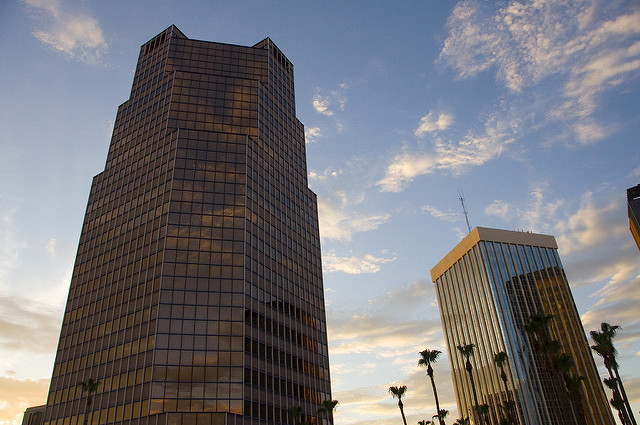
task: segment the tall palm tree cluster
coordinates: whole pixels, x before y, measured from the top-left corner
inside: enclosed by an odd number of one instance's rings
[[[582,382],[584,378],[573,373],[575,366],[572,357],[563,352],[560,343],[552,338],[550,326],[554,316],[543,313],[535,313],[530,316],[528,322],[524,326],[524,330],[527,334],[533,351],[540,363],[541,368],[551,375],[551,381],[557,384],[555,390],[560,400],[565,400],[567,407],[566,412],[576,424],[586,423],[582,402]],[[516,401],[509,387],[509,375],[506,369],[509,364],[509,356],[503,351],[493,354],[493,360],[503,386],[505,401],[497,407],[497,411],[492,410],[490,405],[479,403],[472,361],[475,344],[460,344],[457,349],[463,360],[468,377],[473,399],[472,417],[461,417],[456,420],[455,425],[470,425],[472,418],[474,423],[481,425],[496,423],[500,425],[515,425],[520,424]],[[592,331],[591,336],[595,344],[591,348],[602,357],[610,378],[603,380],[612,393],[611,406],[616,409],[623,425],[637,425],[634,417],[618,370],[617,353],[612,341],[620,327],[602,323],[599,331]],[[445,425],[445,419],[449,412],[445,409],[441,409],[434,377],[433,365],[442,353],[438,350],[425,349],[419,353],[418,365],[425,367],[433,392],[437,412],[431,419],[418,421],[418,425]],[[403,401],[407,391],[407,386],[390,386],[389,391],[397,400],[404,425],[407,425]]]
[[[590,335],[594,342],[591,348],[595,352],[603,359],[603,363],[609,374],[609,378],[603,380],[605,384],[612,392],[612,397],[610,401],[611,406],[618,412],[619,419],[623,425],[637,425],[619,373],[619,366],[617,360],[617,351],[613,344],[613,340],[620,326],[610,324],[603,321],[599,331],[591,331]]]
[[[556,340],[552,339],[550,326],[554,316],[539,312],[531,315],[528,322],[524,326],[524,330],[528,334],[534,354],[539,358],[543,370],[551,375],[551,382],[556,384],[554,389],[559,399],[569,401],[562,403],[568,406],[567,414],[570,414],[576,424],[587,423],[582,405],[582,387],[581,382],[584,377],[573,374],[572,370],[576,368],[574,362],[570,355],[563,352],[561,344]]]

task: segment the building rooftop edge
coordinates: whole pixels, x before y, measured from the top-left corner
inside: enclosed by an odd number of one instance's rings
[[[486,241],[517,244],[522,245],[538,246],[556,249],[558,248],[555,238],[553,236],[529,232],[504,230],[500,229],[481,227],[476,227],[432,268],[430,274],[433,283],[438,278],[468,251],[480,241]]]

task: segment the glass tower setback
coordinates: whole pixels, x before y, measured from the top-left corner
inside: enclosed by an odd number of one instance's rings
[[[470,417],[476,424],[481,423],[474,409],[475,401],[464,359],[456,347],[474,343],[475,347],[471,360],[473,377],[479,405],[489,405],[488,423],[495,425],[507,414],[504,407],[513,404],[515,411],[512,417],[521,425],[582,425],[581,412],[589,425],[614,424],[613,418],[558,254],[556,241],[552,236],[479,227],[475,229],[431,270],[431,277],[435,284],[448,352],[450,357],[453,381],[460,415]],[[536,312],[554,316],[550,323],[550,337],[560,343],[561,350],[573,360],[572,375],[584,377],[579,392],[581,400],[572,402],[559,371],[550,370],[548,358],[523,328]],[[504,369],[508,377],[506,387],[501,377],[500,369],[494,364],[494,354],[505,351],[509,359]]]
[[[269,38],[251,47],[190,40],[173,25],[141,47],[130,98],[119,107],[104,171],[93,179],[73,273],[45,413],[45,425],[115,424],[228,425],[293,423],[286,410],[294,406],[302,407],[302,419],[318,424],[330,424],[333,419],[315,415],[320,403],[331,398],[316,195],[307,186],[304,128],[295,115],[293,66]],[[85,395],[77,384],[90,378],[100,382],[85,419]]]

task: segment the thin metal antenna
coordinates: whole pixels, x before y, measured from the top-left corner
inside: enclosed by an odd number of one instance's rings
[[[464,200],[464,196],[462,190],[459,190],[459,197],[463,210],[468,230],[468,234],[469,233],[471,232],[471,228],[469,222],[468,216],[468,212],[466,208]]]

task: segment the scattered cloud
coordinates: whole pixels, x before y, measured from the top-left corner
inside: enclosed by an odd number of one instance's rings
[[[39,379],[35,380],[27,379],[24,380],[6,376],[0,376],[0,424],[18,424],[22,423],[22,413],[26,408],[45,404],[48,391],[49,383],[49,379]]]
[[[325,90],[317,88],[312,100],[312,104],[317,113],[328,116],[333,116],[336,110],[343,111],[347,102],[347,98],[344,92],[350,87],[345,84],[339,84],[338,89],[330,90]]]
[[[353,234],[359,232],[363,232],[373,230],[390,220],[390,214],[366,215],[350,215],[345,211],[346,207],[344,197],[340,204],[336,205],[332,199],[319,197],[318,202],[320,235],[324,239],[328,239],[344,241],[350,241]]]
[[[415,135],[419,137],[425,134],[448,129],[453,121],[453,117],[451,115],[441,112],[436,115],[433,111],[421,118],[419,127],[415,131]]]
[[[448,212],[441,211],[432,206],[426,205],[421,207],[421,211],[426,212],[432,216],[441,220],[449,222],[457,222],[460,218],[460,213],[454,212],[449,210]]]
[[[329,109],[331,103],[328,97],[318,94],[314,95],[312,103],[315,110],[319,113],[327,116],[331,116],[335,113]]]
[[[99,23],[95,18],[79,12],[67,12],[60,1],[52,0],[22,0],[28,7],[36,13],[38,24],[47,28],[34,30],[33,34],[36,38],[48,47],[68,58],[91,64],[97,64],[101,63],[108,47]]]
[[[457,175],[462,174],[472,167],[480,166],[491,160],[500,156],[505,148],[515,140],[515,134],[519,126],[519,120],[503,120],[493,115],[486,121],[483,133],[479,134],[469,133],[459,140],[448,141],[439,138],[434,141],[434,148],[432,152],[423,153],[409,152],[403,152],[395,156],[392,162],[387,168],[386,175],[376,183],[382,192],[400,192],[415,178],[419,176],[432,173],[436,170],[445,170]]]
[[[56,308],[24,298],[19,297],[15,296],[0,296],[0,346],[3,351],[24,351],[35,354],[46,354],[54,352],[58,340],[62,311]]]
[[[316,142],[318,138],[322,136],[321,129],[318,127],[308,127],[310,128],[305,128],[305,139],[307,144],[310,144]]]
[[[470,78],[490,69],[495,69],[496,77],[513,95],[542,83],[552,84],[548,77],[553,76],[553,84],[558,84],[556,92],[562,94],[547,100],[547,119],[567,123],[579,143],[592,143],[610,135],[614,128],[596,122],[592,116],[598,105],[597,98],[604,91],[637,77],[640,66],[640,42],[636,40],[640,30],[640,12],[635,8],[614,16],[610,15],[610,9],[589,0],[575,0],[571,1],[553,0],[542,2],[522,2],[512,1],[500,8],[494,8],[494,3],[469,0],[457,3],[448,20],[449,33],[438,59],[455,69],[459,78]]]
[[[357,257],[353,256],[349,257],[340,257],[336,255],[335,251],[323,252],[323,264],[325,272],[329,273],[336,272],[343,272],[349,274],[363,274],[376,273],[380,271],[381,265],[394,261],[397,258],[376,257],[370,254],[366,254],[361,257]]]
[[[309,173],[309,177],[311,180],[315,180],[324,181],[330,178],[332,178],[336,177],[342,173],[341,171],[337,171],[329,169],[325,169],[325,170],[321,172],[311,171]]]
[[[506,223],[508,223],[515,227],[540,233],[549,232],[551,226],[552,218],[556,216],[558,210],[563,204],[562,200],[547,201],[545,198],[545,192],[548,188],[549,184],[545,182],[532,185],[529,190],[528,202],[522,208],[518,207],[511,203],[501,200],[495,200],[485,208],[484,213],[488,216],[494,216],[499,217]]]

